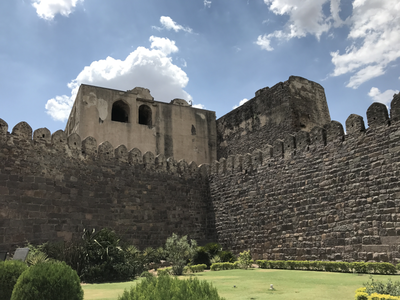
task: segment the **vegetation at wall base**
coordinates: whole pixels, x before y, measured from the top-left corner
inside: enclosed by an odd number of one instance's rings
[[[187,240],[187,236],[180,237],[173,232],[172,236],[167,239],[165,246],[165,251],[168,261],[172,263],[172,269],[174,275],[182,275],[184,268],[188,261],[193,259],[196,253],[197,245],[196,241],[192,240],[190,242]]]
[[[40,263],[30,267],[25,271],[19,277],[12,293],[11,300],[46,300],[50,299],[65,300],[83,300],[83,292],[78,275],[71,267],[62,262],[48,262],[46,263]]]
[[[18,260],[9,260],[0,262],[0,300],[10,300],[12,292],[17,281],[21,274],[28,268],[26,264]]]
[[[222,246],[217,243],[209,243],[204,246],[198,247],[195,256],[193,260],[193,264],[206,264],[208,269],[213,263],[222,262],[230,262],[232,263],[236,261],[235,255],[230,251],[222,250]]]
[[[274,261],[270,260],[256,260],[256,264],[261,268],[266,269],[277,269],[300,270],[305,270],[322,271],[331,272],[354,273],[358,273],[379,274],[386,275],[397,274],[397,268],[393,264],[382,262],[383,263],[373,262],[370,263],[366,262],[352,262],[350,263],[346,262],[324,261],[295,261],[287,260],[289,261],[278,260]]]
[[[135,246],[122,242],[120,237],[111,229],[105,228],[98,231],[92,230],[84,230],[82,237],[83,238],[69,242],[60,242],[46,243],[36,246],[29,244],[26,246],[31,250],[26,262],[32,265],[43,262],[50,261],[64,261],[75,270],[83,281],[93,283],[120,281],[128,281],[138,276],[144,271],[149,269],[150,263],[158,263],[161,257],[165,255],[162,247],[155,250],[149,247],[142,252],[138,250]]]
[[[158,277],[147,278],[135,286],[129,291],[125,291],[122,296],[117,299],[122,300],[168,300],[172,299],[177,300],[225,300],[219,296],[217,290],[211,284],[206,281],[200,281],[196,278],[190,278],[186,280],[181,280],[177,278],[166,275],[162,275]]]

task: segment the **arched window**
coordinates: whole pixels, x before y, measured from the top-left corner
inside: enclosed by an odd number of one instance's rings
[[[150,107],[146,105],[141,105],[139,108],[139,124],[151,126],[152,124],[152,112]]]
[[[129,119],[129,107],[126,103],[121,100],[114,102],[112,109],[112,113],[111,120],[114,121],[119,122],[128,123]]]

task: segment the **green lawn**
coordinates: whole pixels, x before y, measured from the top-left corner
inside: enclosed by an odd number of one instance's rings
[[[335,300],[339,299],[344,300],[353,300],[356,289],[369,279],[369,275],[364,275],[305,271],[274,270],[266,269],[251,269],[247,270],[236,270],[205,272],[194,274],[201,280],[206,280],[210,282],[218,289],[219,295],[224,297],[228,300],[261,299],[289,299],[298,300],[302,299]],[[139,281],[134,282],[103,284],[93,284],[83,285],[85,295],[84,300],[116,300],[122,293],[124,289],[128,289]],[[396,277],[395,275],[374,275],[375,279],[385,280]],[[270,284],[274,285],[275,291],[269,291]],[[189,278],[188,274],[179,278]]]

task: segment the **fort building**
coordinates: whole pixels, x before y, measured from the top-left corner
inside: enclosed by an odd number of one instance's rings
[[[82,85],[66,128],[52,133],[46,127],[34,130],[25,122],[20,122],[9,131],[7,123],[0,118],[0,248],[9,249],[28,241],[34,244],[54,240],[68,240],[79,237],[83,229],[109,227],[140,248],[161,246],[172,233],[186,235],[202,244],[215,241],[236,253],[249,249],[254,259],[358,261],[400,261],[400,93],[393,96],[389,111],[385,104],[374,103],[367,109],[367,125],[361,116],[350,113],[344,125],[330,119],[323,88],[318,84],[294,75],[286,81],[258,91],[253,99],[217,120],[213,112],[192,108],[181,99],[166,103],[154,101],[148,90],[140,88],[125,92]]]
[[[65,128],[66,135],[77,133],[83,138],[90,136],[94,137],[98,144],[107,141],[114,146],[124,145],[129,149],[135,147],[144,153],[151,150],[155,155],[162,154],[166,157],[174,157],[200,163],[210,163],[216,159],[216,135],[215,112],[191,107],[184,99],[175,99],[168,103],[155,101],[148,89],[137,87],[126,92],[87,85],[81,85]]]

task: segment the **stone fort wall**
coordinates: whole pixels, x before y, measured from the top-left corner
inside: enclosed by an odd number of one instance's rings
[[[397,94],[391,104],[391,114],[390,119],[385,105],[377,103],[372,104],[367,111],[369,129],[365,129],[363,118],[356,115],[350,115],[346,122],[346,136],[341,124],[334,120],[324,127],[314,127],[310,133],[299,132],[295,135],[287,134],[285,138],[264,146],[264,151],[256,150],[250,154],[231,156],[213,164],[210,179],[211,198],[215,211],[217,239],[223,246],[236,252],[250,249],[254,259],[340,260],[353,261],[364,260],[395,261],[400,259],[400,94]]]
[[[34,132],[26,122],[20,122],[9,133],[7,123],[0,119],[0,247],[5,248],[21,245],[27,240],[33,243],[59,239],[67,240],[79,236],[83,229],[111,227],[141,248],[162,245],[172,233],[187,234],[201,244],[211,241],[218,241],[226,248],[237,252],[250,249],[255,259],[304,259],[397,261],[400,257],[400,93],[391,102],[390,118],[385,104],[373,103],[367,111],[368,129],[360,116],[350,115],[346,122],[346,135],[341,124],[335,121],[303,131],[283,134],[278,140],[259,141],[257,135],[247,136],[249,145],[257,142],[262,150],[252,150],[250,154],[227,155],[211,165],[198,166],[193,162],[178,161],[148,152],[143,154],[136,148],[129,151],[123,144],[115,149],[107,141],[97,146],[96,140],[90,136],[83,141],[76,133],[68,136],[61,130],[52,134],[46,129],[39,129]],[[229,143],[224,146],[230,154]]]
[[[50,240],[69,240],[74,237],[80,237],[84,228],[88,229],[110,227],[141,248],[161,246],[172,233],[184,234],[203,243],[215,240],[212,209],[210,201],[206,166],[198,167],[195,162],[189,164],[183,160],[177,162],[172,158],[166,159],[162,154],[155,157],[150,151],[142,155],[138,149],[127,150],[124,145],[114,149],[108,141],[98,146],[94,138],[89,137],[82,141],[76,133],[68,137],[61,130],[52,134],[45,128],[36,130],[33,134],[30,126],[24,122],[17,124],[9,134],[7,123],[0,119],[0,249],[9,249],[18,245],[22,246],[25,242],[40,243]]]

